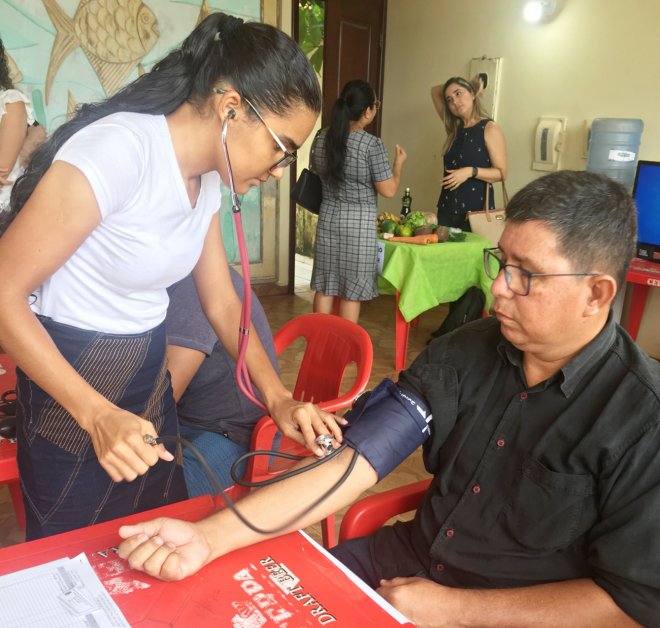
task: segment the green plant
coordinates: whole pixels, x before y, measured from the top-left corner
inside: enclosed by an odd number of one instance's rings
[[[325,3],[323,0],[299,0],[299,43],[302,49],[310,60],[316,72],[320,74],[323,61],[323,44]]]

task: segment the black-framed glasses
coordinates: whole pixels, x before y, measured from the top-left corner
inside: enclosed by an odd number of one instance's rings
[[[486,274],[490,279],[495,280],[501,271],[504,271],[504,276],[507,287],[514,293],[520,296],[525,296],[529,295],[532,278],[537,277],[580,276],[596,276],[600,274],[596,272],[564,273],[532,273],[518,266],[504,263],[497,253],[501,253],[499,247],[485,248],[483,252],[484,267]]]
[[[246,97],[241,95],[244,101],[248,104],[255,114],[264,125],[280,149],[284,154],[282,158],[281,158],[268,168],[270,174],[274,170],[290,166],[297,158],[297,154],[288,150],[284,144],[264,119],[256,108]],[[215,88],[214,92],[221,94],[225,93],[227,90],[220,88]]]

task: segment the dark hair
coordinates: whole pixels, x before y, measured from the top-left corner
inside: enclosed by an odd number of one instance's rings
[[[325,140],[326,146],[326,161],[322,173],[331,183],[340,183],[344,178],[344,166],[347,142],[350,129],[350,122],[359,120],[367,108],[374,106],[376,99],[375,92],[369,83],[363,80],[352,80],[345,84],[339,97],[335,102],[332,109],[331,120]]]
[[[161,115],[169,115],[187,101],[201,110],[212,96],[214,88],[220,81],[230,85],[260,110],[282,115],[301,104],[318,114],[321,108],[321,95],[318,80],[310,62],[297,44],[287,35],[272,26],[256,22],[245,23],[239,18],[216,12],[204,19],[183,42],[181,47],[171,52],[146,73],[104,101],[80,106],[74,118],[60,126],[34,154],[24,174],[14,185],[11,198],[11,211],[2,227],[3,231],[25,203],[52,162],[58,149],[79,130],[108,115],[121,111]]]
[[[0,39],[0,89],[6,90],[15,88],[10,76],[9,66],[5,48],[1,38]]]
[[[511,199],[506,209],[506,221],[516,223],[537,220],[547,225],[556,236],[560,254],[570,261],[575,272],[599,271],[608,273],[616,279],[618,287],[623,286],[628,266],[634,254],[637,239],[636,209],[630,194],[622,185],[603,175],[584,171],[560,171],[541,177],[528,184]]]

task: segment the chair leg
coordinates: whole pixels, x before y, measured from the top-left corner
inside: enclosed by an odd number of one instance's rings
[[[23,497],[20,485],[20,482],[16,481],[8,484],[8,488],[13,505],[18,525],[21,530],[25,530],[25,515]]]
[[[327,517],[321,522],[322,539],[323,545],[326,549],[330,549],[336,545],[335,524],[335,516],[336,515],[332,514]]]

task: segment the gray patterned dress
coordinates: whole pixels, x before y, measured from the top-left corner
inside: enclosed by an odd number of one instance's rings
[[[331,296],[339,296],[345,300],[366,301],[378,297],[376,224],[377,210],[374,183],[393,177],[388,161],[388,155],[380,139],[364,131],[349,133],[344,170],[344,181],[339,185],[333,185],[322,178],[323,199],[320,210],[316,238],[315,256],[311,282],[312,290]],[[325,160],[325,140],[327,129],[322,129],[315,139],[311,160],[312,170],[322,173]]]

